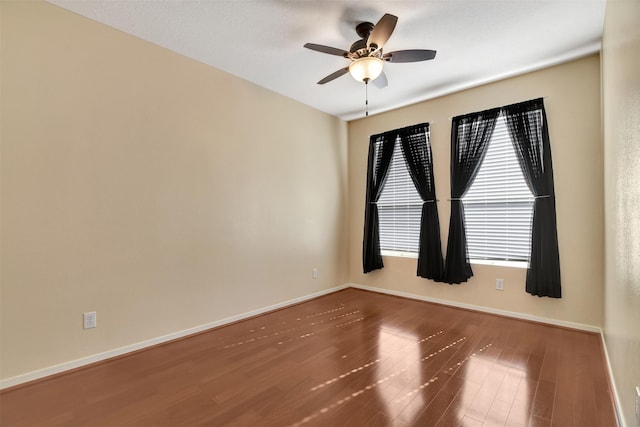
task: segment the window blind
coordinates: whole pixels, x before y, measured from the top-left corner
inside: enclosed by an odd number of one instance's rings
[[[423,202],[415,187],[407,169],[401,146],[398,138],[395,142],[394,150],[385,184],[378,202],[380,245],[381,250],[418,253],[419,247],[420,222]]]
[[[487,151],[474,182],[463,198],[465,214],[465,224],[469,257],[473,259],[519,261],[528,261],[530,252],[532,211],[534,198],[525,181],[510,138],[503,115],[497,118],[495,129],[487,148]]]

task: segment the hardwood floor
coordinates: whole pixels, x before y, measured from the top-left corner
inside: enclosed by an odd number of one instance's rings
[[[352,289],[347,289],[321,298],[47,380],[0,393],[0,424],[4,427],[21,426],[357,426],[539,426],[612,427],[616,424],[599,335]]]

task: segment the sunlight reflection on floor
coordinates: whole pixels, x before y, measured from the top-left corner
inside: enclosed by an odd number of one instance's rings
[[[421,367],[421,355],[419,339],[415,334],[410,334],[405,331],[398,333],[392,330],[380,328],[378,338],[378,357],[380,361],[376,368],[375,377],[378,381],[385,380],[391,373],[396,372],[402,367],[403,371],[401,376],[383,387],[378,387],[376,391],[382,404],[386,406],[386,412],[392,420],[403,410],[409,411],[404,415],[413,419],[424,405],[423,397],[419,393],[413,398],[421,400],[414,405],[408,405],[409,400],[401,397],[410,397],[403,394],[407,391],[420,390],[421,384],[425,382],[422,378]]]
[[[461,426],[476,425],[475,422],[480,421],[488,424],[501,422],[508,418],[510,426],[528,425],[530,395],[531,391],[527,379],[526,364],[516,363],[500,363],[492,356],[487,353],[488,345],[469,356],[459,367],[465,371],[455,373],[465,379],[457,409],[457,419]],[[453,366],[450,370],[456,370]]]

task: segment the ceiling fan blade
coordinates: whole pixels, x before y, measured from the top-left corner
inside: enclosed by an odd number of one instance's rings
[[[372,84],[378,88],[381,89],[385,88],[388,84],[388,81],[386,75],[383,71],[376,79],[372,81]]]
[[[390,62],[394,62],[403,63],[424,61],[433,59],[436,55],[436,51],[432,50],[404,50],[391,52],[383,54],[383,60]]]
[[[374,27],[369,36],[367,42],[367,47],[377,49],[382,48],[389,38],[394,30],[398,19],[396,16],[389,14],[385,14],[378,22]]]
[[[341,49],[328,46],[310,43],[305,43],[304,47],[315,51],[344,57],[346,58],[349,53],[346,51]]]
[[[345,74],[349,71],[349,67],[345,67],[327,76],[321,80],[316,83],[319,84],[324,84],[329,82]]]

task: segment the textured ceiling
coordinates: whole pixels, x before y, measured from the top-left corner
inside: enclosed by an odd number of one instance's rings
[[[333,0],[325,1],[289,0],[49,0],[49,2],[245,79],[333,115],[349,120],[364,116],[365,87],[346,75],[324,85],[316,85],[318,80],[348,64],[350,60],[302,48],[306,42],[328,45],[347,50],[358,37],[354,25],[364,21],[377,22],[385,12],[400,17],[395,30],[384,48],[385,52],[407,49],[432,49],[438,52],[435,60],[416,63],[384,63],[389,84],[383,90],[369,84],[369,111],[373,114],[428,99],[462,89],[581,57],[599,51],[604,21],[605,0],[399,0],[389,1]]]

